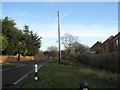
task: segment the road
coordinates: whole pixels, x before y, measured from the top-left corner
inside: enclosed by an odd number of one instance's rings
[[[16,62],[8,64],[2,65],[2,87],[5,88],[13,87],[17,86],[18,83],[22,81],[25,77],[34,71],[35,66],[33,65],[38,64],[38,67],[40,67],[44,64],[50,61],[51,60],[32,60],[30,61],[26,61]]]

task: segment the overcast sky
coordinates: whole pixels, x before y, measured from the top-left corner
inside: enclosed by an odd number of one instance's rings
[[[60,10],[61,36],[62,36],[66,33],[72,34],[74,36],[78,36],[79,38],[79,42],[83,44],[87,45],[90,47],[97,41],[102,41],[102,42],[112,35],[113,35],[117,34],[118,30],[118,3],[116,2],[3,2],[2,5],[2,16],[3,18],[7,16],[11,18],[12,19],[14,19],[17,24],[16,27],[20,28],[18,29],[23,29],[24,25],[27,24],[29,25],[30,30],[32,30],[37,33],[38,33],[39,36],[42,36],[42,45],[41,49],[44,50],[45,50],[50,46],[57,46],[57,11]]]

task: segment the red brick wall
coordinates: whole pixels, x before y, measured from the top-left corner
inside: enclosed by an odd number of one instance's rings
[[[114,43],[113,39],[115,38],[112,38],[109,42],[109,52],[114,52]]]
[[[108,39],[102,44],[102,48],[103,48],[105,52],[114,52],[114,44],[113,39],[115,38],[110,38],[112,39]]]
[[[99,47],[101,47],[102,43],[101,45],[101,41],[100,43],[99,41],[95,43],[90,49],[90,51],[97,51],[95,50]]]

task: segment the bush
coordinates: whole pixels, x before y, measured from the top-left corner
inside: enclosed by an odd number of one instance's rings
[[[42,51],[40,51],[34,56],[35,60],[39,60],[43,59],[48,58],[48,57],[44,55]]]
[[[105,50],[100,47],[97,47],[96,50],[96,54],[103,53],[104,51]]]
[[[97,68],[102,69],[100,70],[104,70],[108,72],[119,72],[118,68],[119,64],[118,66],[119,61],[118,63],[118,57],[120,57],[120,54],[118,53],[101,53],[99,54],[82,54],[77,56],[77,59],[78,61],[91,66]]]

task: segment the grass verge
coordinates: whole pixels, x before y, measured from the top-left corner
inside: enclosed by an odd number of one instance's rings
[[[90,88],[116,88],[120,86],[119,84],[120,82],[116,79],[120,78],[118,74],[107,73],[103,71],[93,70],[79,63],[79,64],[75,62],[71,62],[70,60],[65,60],[61,62],[63,63],[59,65],[58,62],[58,60],[54,60],[45,65],[40,69],[38,74],[39,78],[39,80],[37,81],[34,80],[34,74],[29,75],[24,81],[22,87],[23,88],[79,88],[81,82],[83,81],[87,81]]]

